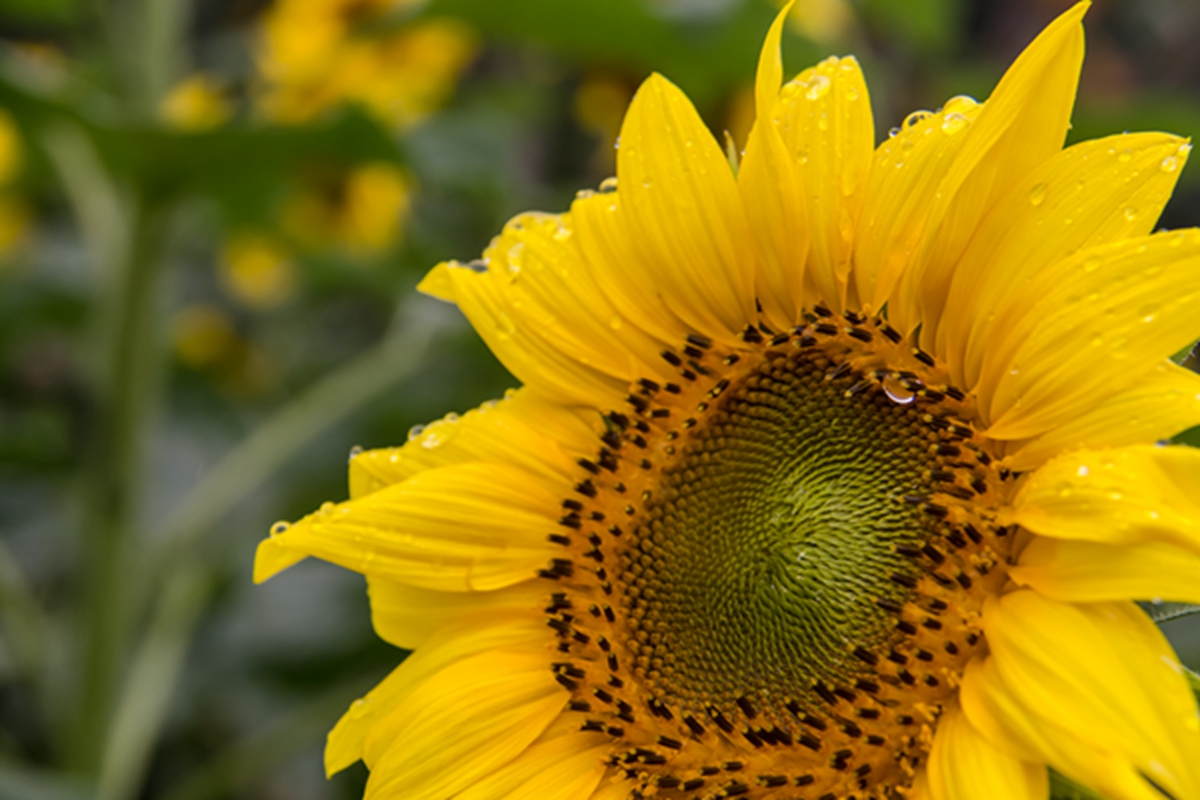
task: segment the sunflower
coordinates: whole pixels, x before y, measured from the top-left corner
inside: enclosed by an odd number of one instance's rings
[[[1135,599],[1200,602],[1200,453],[1155,443],[1200,422],[1200,378],[1167,360],[1200,333],[1200,230],[1151,233],[1190,147],[1166,133],[1125,134],[1063,147],[1083,53],[1082,2],[1059,17],[1015,61],[985,104],[958,96],[935,112],[916,112],[876,148],[865,80],[853,58],[831,58],[782,83],[779,16],[766,38],[756,78],[757,121],[739,165],[727,160],[683,93],[657,74],[641,85],[622,125],[616,179],[579,195],[568,213],[518,215],[475,262],[437,265],[420,288],[457,305],[522,385],[501,400],[413,431],[405,446],[358,453],[350,461],[350,500],[276,529],[259,547],[254,576],[261,581],[310,554],[365,574],[378,634],[413,654],[341,719],[328,738],[327,770],[366,761],[368,798],[931,798],[947,800],[1046,798],[1049,767],[1109,798],[1200,798],[1200,722],[1183,667]]]

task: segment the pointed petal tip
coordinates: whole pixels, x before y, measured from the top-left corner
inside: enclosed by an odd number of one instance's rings
[[[257,548],[254,562],[252,579],[255,584],[260,584],[307,557],[306,553],[285,546],[278,541],[278,537],[273,536],[260,542]]]
[[[449,273],[450,269],[455,266],[459,266],[458,262],[452,261],[446,261],[437,265],[429,271],[416,287],[419,292],[446,302],[454,302],[454,291],[453,280]]]

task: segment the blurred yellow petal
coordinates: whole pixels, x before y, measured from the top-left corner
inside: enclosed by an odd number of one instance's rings
[[[219,277],[227,293],[247,307],[260,310],[271,309],[283,303],[292,293],[296,284],[295,267],[288,253],[280,243],[265,234],[246,232],[235,235],[225,243],[219,257]]]
[[[1070,734],[1062,748],[1091,750],[1109,764],[1094,763],[1085,774],[1072,774],[1079,764],[1056,764],[1052,753],[1043,754],[1052,765],[1079,782],[1116,797],[1147,797],[1144,791],[1130,791],[1120,783],[1110,784],[1112,771],[1140,773],[1175,797],[1195,797],[1200,790],[1200,727],[1195,700],[1171,648],[1152,621],[1132,603],[1065,604],[1046,599],[1035,591],[1021,590],[985,604],[983,624],[997,671],[1015,702],[1029,714],[1062,727]]]
[[[1200,374],[1168,362],[1162,362],[1132,386],[1104,398],[1093,408],[1028,441],[1011,443],[1006,465],[1016,472],[1030,471],[1057,454],[1084,448],[1097,449],[1158,442],[1200,424]]]
[[[944,708],[939,719],[926,770],[932,800],[1044,800],[1048,795],[1048,775],[1044,764],[1022,761],[995,748],[977,732],[955,703]]]
[[[694,330],[728,341],[757,318],[753,286],[755,267],[750,248],[752,241],[739,199],[737,185],[727,160],[687,97],[674,85],[656,73],[646,80],[635,95],[623,124],[618,151],[619,209],[641,263],[653,269],[666,304]]]
[[[1012,519],[1036,533],[1055,538],[1131,545],[1148,541],[1170,542],[1200,554],[1200,450],[1182,446],[1159,447],[1146,445],[1109,450],[1076,452],[1055,458],[1027,478],[1013,504]]]
[[[1046,269],[1028,283],[1010,301],[1013,308],[999,312],[1014,322],[984,355],[983,373],[977,390],[989,437],[1002,440],[1025,439],[1044,433],[1096,408],[1108,397],[1135,384],[1163,360],[1200,336],[1200,321],[1193,312],[1200,289],[1194,277],[1200,267],[1200,230],[1162,233],[1080,251]]]

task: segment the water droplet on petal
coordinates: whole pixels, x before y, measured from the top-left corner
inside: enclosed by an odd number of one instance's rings
[[[349,716],[353,719],[360,719],[366,715],[370,711],[368,699],[363,698],[355,700],[350,707],[349,712]]]
[[[1082,465],[1077,469],[1076,474],[1080,477],[1087,477],[1090,473],[1090,468],[1086,465]]]
[[[273,537],[279,536],[287,532],[291,528],[291,523],[287,521],[278,521],[270,527],[270,535]]]
[[[1138,212],[1136,208],[1132,207],[1126,207],[1123,212],[1125,217],[1128,221],[1133,221],[1138,217]]]
[[[1178,159],[1174,156],[1166,156],[1160,164],[1160,169],[1164,172],[1170,173],[1176,171],[1179,165]]]
[[[903,121],[903,128],[911,128],[918,124],[930,116],[931,112],[924,110],[918,110],[909,114]]]
[[[1029,201],[1034,207],[1039,206],[1045,201],[1048,190],[1048,186],[1044,182],[1034,186],[1031,190],[1029,196]]]
[[[333,511],[335,507],[335,503],[331,501],[324,501],[318,509],[318,513],[324,514],[328,514]]]
[[[949,112],[944,115],[941,128],[945,134],[952,135],[957,133],[966,127],[969,120],[965,115],[959,112]]]
[[[905,405],[912,403],[915,398],[915,393],[904,385],[897,376],[889,375],[884,378],[882,382],[882,388],[889,399],[898,404]]]
[[[1125,149],[1119,152],[1117,157],[1120,162],[1124,163],[1129,162],[1132,158],[1133,154],[1130,149]]]
[[[828,92],[831,85],[830,79],[824,75],[817,74],[812,77],[809,82],[806,94],[807,100],[814,101],[819,99]]]
[[[360,445],[355,445],[350,448],[348,456],[348,461],[352,460],[363,452],[364,452],[364,448]]]
[[[407,437],[408,441],[414,440],[422,434],[426,426],[423,424],[418,424],[411,427],[408,432]]]
[[[502,312],[497,316],[496,327],[498,337],[503,340],[510,338],[515,331],[515,326],[513,322],[506,313]]]

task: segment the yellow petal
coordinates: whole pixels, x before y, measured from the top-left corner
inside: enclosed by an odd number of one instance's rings
[[[1196,702],[1172,650],[1155,625],[1133,603],[1066,604],[1052,601],[1031,590],[1019,590],[985,604],[983,626],[997,671],[1014,700],[1027,714],[1063,727],[1072,739],[1071,748],[1088,748],[1104,756],[1103,760],[1141,773],[1175,797],[1196,797],[1200,791],[1200,730]],[[1110,768],[1097,763],[1089,770],[1094,774],[1073,774],[1064,764],[1063,773],[1104,793],[1125,796],[1122,786],[1107,786]]]
[[[437,630],[455,620],[485,610],[501,614],[511,611],[527,611],[536,617],[546,603],[547,588],[544,581],[537,578],[497,590],[469,592],[449,592],[426,589],[370,575],[367,580],[373,628],[382,639],[402,649],[415,650],[431,637]]]
[[[777,16],[764,42],[759,61],[755,88],[756,122],[750,133],[737,177],[741,200],[756,243],[760,266],[756,283],[756,293],[770,322],[782,329],[799,322],[804,304],[804,274],[810,239],[809,216],[797,163],[785,146],[775,119],[782,74],[780,40],[790,3]]]
[[[1031,438],[1090,411],[1111,395],[1133,385],[1170,355],[1200,335],[1200,321],[1194,313],[1194,301],[1200,294],[1195,277],[1200,266],[1200,231],[1190,230],[1157,234],[1081,251],[1040,272],[1010,302],[1020,311],[999,313],[1015,321],[985,354],[981,379],[977,390],[989,437],[1006,440]]]
[[[1162,447],[1147,445],[1108,450],[1075,452],[1055,458],[1027,478],[1013,503],[1013,520],[1035,533],[1055,538],[1102,542],[1112,544],[1135,544],[1147,541],[1169,542],[1200,554],[1200,450],[1183,446]]]
[[[1074,781],[1102,791],[1114,800],[1163,800],[1162,796],[1142,779],[1135,766],[1125,759],[1112,757],[1109,751],[1100,750],[1073,736],[1069,729],[1026,708],[1002,678],[994,658],[975,659],[968,664],[959,693],[960,703],[971,724],[997,749],[1032,763],[1043,761]]]
[[[424,681],[419,688],[399,703],[384,724],[377,725],[365,743],[365,758],[371,770],[363,800],[403,797],[415,800],[444,800],[495,772],[523,752],[561,712],[570,695],[555,682],[544,652],[490,651],[461,660]]]
[[[444,625],[363,698],[354,701],[328,736],[325,754],[326,773],[332,775],[366,756],[365,743],[377,726],[387,726],[395,723],[394,717],[403,702],[428,679],[453,664],[486,651],[523,646],[536,650],[544,641],[544,624],[538,618],[525,613],[514,614],[502,611],[498,615],[485,612],[466,615]]]
[[[752,241],[738,197],[737,185],[726,158],[686,96],[662,76],[654,74],[642,84],[630,106],[621,130],[618,152],[619,209],[642,264],[652,268],[665,303],[692,328],[715,339],[736,342],[735,335],[756,319]]]
[[[920,250],[901,279],[888,312],[899,329],[906,333],[922,323],[922,341],[932,348],[955,266],[986,213],[1039,163],[1061,149],[1073,104],[1084,50],[1081,19],[1090,3],[1085,0],[1062,14],[1038,35],[1007,71],[966,134],[966,139],[934,196]]]
[[[1180,138],[1159,133],[1119,135],[1080,143],[1049,158],[1018,182],[1014,190],[986,214],[977,232],[965,249],[951,283],[949,306],[955,311],[945,317],[938,331],[939,351],[947,361],[955,384],[972,389],[979,377],[984,352],[994,343],[997,334],[1010,330],[1010,321],[996,314],[1030,277],[1077,250],[1150,233],[1174,186],[1189,148]]]
[[[1017,566],[1010,569],[1009,577],[1019,585],[1028,586],[1053,599],[1065,602],[1095,602],[1115,600],[1158,600],[1200,603],[1200,555],[1170,542],[1153,541],[1124,545],[1034,537],[1022,552]]]
[[[1135,384],[1102,400],[1098,406],[1028,441],[1010,443],[1005,465],[1016,473],[1030,471],[1044,464],[1049,458],[1064,452],[1086,448],[1098,449],[1159,442],[1200,423],[1200,375],[1164,360]]]
[[[603,404],[623,395],[629,383],[639,377],[653,377],[658,365],[666,366],[658,356],[663,346],[639,328],[636,322],[611,303],[591,278],[592,268],[578,248],[569,215],[529,214],[516,216],[486,250],[482,261],[467,265],[450,262],[439,265],[418,288],[456,303],[500,360],[521,380],[567,402]]]
[[[1044,764],[1022,761],[993,747],[974,728],[954,702],[944,708],[942,716],[938,719],[936,731],[926,770],[931,800],[1044,800],[1048,795],[1048,774]]]
[[[458,800],[577,800],[590,797],[606,773],[605,762],[612,752],[611,740],[604,734],[577,733],[534,744],[509,764],[454,797]]]
[[[806,200],[811,241],[806,275],[817,289],[818,298],[837,311],[845,305],[855,231],[866,195],[874,147],[874,128],[867,88],[856,59],[832,57],[802,72],[782,89],[775,111],[776,122],[785,145],[797,164],[803,194]]]
[[[577,471],[577,458],[595,456],[599,432],[570,410],[546,401],[527,389],[513,390],[502,400],[488,403],[461,416],[454,414],[411,431],[409,441],[402,446],[363,451],[351,456],[349,468],[350,498],[356,499],[430,469],[468,462],[507,463],[521,468],[547,481],[568,488]]]
[[[491,590],[515,584],[532,577],[553,555],[555,546],[546,541],[546,532],[555,530],[561,496],[543,487],[530,473],[510,465],[473,463],[433,469],[359,499],[335,505],[330,503],[268,540],[273,546],[324,559],[355,571],[440,591]],[[276,560],[256,562],[255,581],[271,577]]]
[[[616,179],[603,183],[601,192],[585,191],[578,194],[571,207],[571,215],[575,228],[580,250],[591,267],[593,277],[603,294],[628,317],[637,319],[639,326],[661,341],[676,344],[684,340],[689,329],[671,309],[664,298],[664,290],[655,264],[642,264],[642,256],[634,242],[636,236],[625,227],[621,200],[615,188]]]
[[[897,282],[920,247],[928,225],[928,216],[942,182],[966,140],[966,134],[983,107],[970,98],[956,97],[947,102],[942,110],[933,114],[917,112],[878,146],[870,172],[864,205],[856,235],[853,275],[859,296],[871,311],[878,311],[887,303]]]

